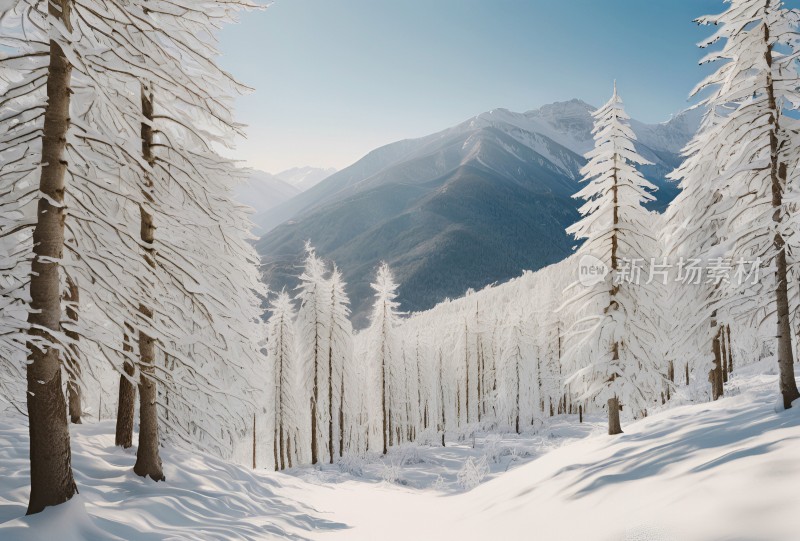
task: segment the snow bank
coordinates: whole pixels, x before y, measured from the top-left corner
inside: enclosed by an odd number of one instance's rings
[[[50,541],[224,540],[306,539],[308,532],[319,529],[334,530],[345,526],[329,520],[299,501],[280,494],[283,487],[302,483],[293,477],[266,472],[254,472],[204,454],[193,454],[166,446],[162,451],[167,483],[158,483],[138,477],[131,471],[136,458],[134,450],[124,451],[114,446],[114,423],[110,421],[72,427],[73,467],[80,494],[67,504],[49,509],[38,515],[24,518],[29,490],[28,433],[22,419],[0,419],[0,540]]]
[[[317,539],[375,540],[438,539],[480,540],[491,539],[595,540],[604,541],[702,541],[719,540],[798,541],[800,532],[797,514],[800,509],[800,408],[776,413],[777,378],[773,375],[734,376],[730,387],[740,394],[717,402],[673,408],[627,426],[625,435],[614,437],[598,434],[553,450],[530,463],[499,476],[469,492],[451,496],[387,486],[365,488],[362,483],[346,483],[333,492],[321,490],[308,492],[310,501],[353,528],[346,531],[313,537]]]
[[[167,482],[157,484],[133,475],[134,453],[113,447],[113,422],[73,427],[73,464],[81,494],[67,504],[33,517],[23,517],[28,494],[27,431],[21,418],[0,420],[0,540],[262,540],[266,539],[369,540],[447,540],[524,539],[602,541],[795,541],[800,538],[800,408],[776,412],[777,379],[770,360],[747,367],[731,379],[727,392],[732,395],[717,402],[674,407],[627,426],[625,435],[610,438],[598,430],[599,419],[578,427],[562,417],[538,435],[477,437],[446,446],[396,449],[387,457],[344,467],[301,468],[285,473],[256,472],[204,455],[163,448]],[[487,480],[469,492],[458,486],[459,474],[469,460],[488,464]],[[386,466],[396,469],[388,481],[381,479]],[[516,447],[513,457],[500,451]]]

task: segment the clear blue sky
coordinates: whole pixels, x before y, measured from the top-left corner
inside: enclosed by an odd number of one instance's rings
[[[256,91],[238,101],[237,117],[248,125],[248,140],[240,142],[238,154],[254,167],[273,172],[295,166],[345,167],[380,145],[438,131],[482,112],[501,107],[523,112],[554,101],[579,98],[598,106],[609,97],[615,77],[630,114],[641,121],[660,122],[687,106],[687,94],[707,71],[697,65],[702,53],[695,44],[713,31],[691,23],[696,16],[724,11],[722,0],[276,0],[266,11],[244,14],[240,24],[226,28],[222,34],[222,66]]]

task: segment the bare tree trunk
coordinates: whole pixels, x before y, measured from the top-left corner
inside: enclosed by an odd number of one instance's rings
[[[135,371],[135,367],[127,358],[124,363],[124,369],[125,375],[120,375],[117,410],[115,444],[125,449],[130,448],[132,444],[135,409],[136,387],[130,380],[134,375]],[[127,332],[124,336],[123,347],[124,352],[131,354],[133,353],[133,348],[130,343],[129,335]],[[126,328],[133,332],[130,328],[126,324]]]
[[[774,247],[776,251],[776,288],[775,295],[777,310],[777,353],[780,372],[780,388],[785,409],[791,408],[793,402],[800,397],[794,374],[794,363],[791,339],[791,331],[789,317],[787,264],[785,242],[778,231],[774,238]],[[774,94],[774,83],[770,74],[768,76],[767,89],[770,110],[774,112],[772,120],[772,129],[770,133],[772,207],[774,208],[773,221],[777,224],[781,223],[783,216],[783,195],[787,180],[787,168],[785,163],[780,163],[778,135],[780,129],[778,108]],[[767,45],[766,61],[771,73],[772,63],[772,45]],[[765,43],[770,44],[770,26],[764,23]]]
[[[273,433],[273,455],[275,467],[275,471],[279,471],[281,469],[281,462],[282,458],[280,450],[281,442],[281,437],[278,429],[276,428]]]
[[[342,372],[342,376],[340,386],[339,414],[339,457],[343,456],[344,452],[344,441],[345,437],[344,420],[344,366]]]
[[[280,469],[283,470],[286,468],[286,459],[288,452],[288,441],[285,441],[284,429],[282,419],[281,421],[278,435],[279,437],[280,446],[279,450],[280,464]]]
[[[33,234],[33,258],[30,284],[31,308],[27,321],[31,324],[27,373],[27,400],[30,440],[31,491],[27,515],[38,513],[48,506],[57,505],[70,499],[77,491],[72,472],[69,428],[67,420],[67,409],[62,387],[59,348],[46,348],[39,343],[42,339],[51,340],[50,331],[59,332],[61,325],[61,296],[59,278],[59,261],[63,256],[65,214],[63,205],[66,165],[64,153],[69,122],[71,66],[62,49],[54,40],[50,44],[47,83],[47,104],[45,108],[42,142],[42,165],[39,189],[43,195],[38,201],[37,221]],[[72,30],[70,18],[72,3],[68,0],[51,0],[48,9],[50,17],[60,20],[67,29]]]
[[[328,383],[328,448],[330,460],[329,459],[330,464],[334,464],[334,428],[333,395],[333,358],[332,346],[329,345],[329,362]],[[331,339],[329,337],[329,344]]]
[[[382,438],[383,447],[382,451],[385,456],[388,452],[388,445],[387,438],[391,429],[388,425],[387,413],[386,378],[386,367],[385,350],[381,363],[381,393],[382,415]]]
[[[615,435],[623,433],[621,428],[619,410],[620,412],[619,402],[618,398],[615,397],[608,400],[607,407],[608,405],[608,435]]]
[[[465,361],[466,367],[465,392],[465,400],[466,422],[468,425],[470,421],[470,372],[469,351],[468,344],[469,340],[468,329],[465,322]]]
[[[689,363],[688,360],[685,364],[685,383],[687,387],[690,383],[690,372]]]
[[[515,364],[516,380],[516,391],[515,402],[516,406],[515,413],[515,432],[520,435],[520,378],[519,361],[518,356]]]
[[[81,424],[82,408],[80,378],[81,369],[79,357],[80,352],[77,343],[80,338],[79,334],[73,330],[65,330],[65,334],[70,340],[74,342],[69,348],[70,353],[67,357],[67,363],[69,367],[67,387],[68,407],[69,415],[71,423],[76,424]],[[79,299],[79,290],[77,284],[67,275],[67,286],[68,290],[64,297],[64,301],[68,303],[65,311],[68,320],[77,326],[79,319],[78,307]]]
[[[728,359],[728,371],[730,375],[733,371],[733,354],[731,336],[730,329],[730,325],[727,325],[725,329],[727,337]]]
[[[140,376],[139,386],[140,404],[139,442],[134,472],[143,477],[149,477],[155,481],[165,481],[159,450],[157,399],[157,391],[155,377],[155,340],[140,330],[139,334]],[[142,100],[142,113],[146,120],[141,126],[142,148],[143,156],[152,170],[155,160],[152,149],[153,141],[153,96],[151,90],[143,87],[141,92]],[[153,217],[142,205],[140,209],[141,221],[141,239],[145,246],[145,261],[152,269],[156,267],[154,242],[155,238],[155,227]],[[153,203],[149,189],[153,186],[150,174],[145,174],[145,187],[144,194],[146,202]],[[153,319],[153,310],[145,305],[140,303],[139,310],[145,319]]]
[[[721,326],[719,331],[720,351],[720,365],[722,380],[723,384],[728,382],[728,378],[727,367],[728,364],[727,359],[727,350],[726,335],[724,330],[726,326]]]
[[[723,396],[724,392],[721,363],[722,361],[721,356],[720,333],[718,332],[715,336],[712,343],[712,347],[714,358],[714,366],[709,375],[709,379],[712,387],[712,400],[716,401]]]
[[[674,363],[671,359],[668,363],[668,378],[670,383],[674,383],[675,379],[675,372]],[[671,385],[666,385],[666,396],[667,400],[671,400]]]
[[[253,418],[253,429],[252,452],[252,468],[254,471],[257,467],[257,445],[256,418],[256,414],[254,411]]]
[[[442,368],[442,364],[441,351],[439,354],[439,376],[440,398],[441,422],[441,437],[442,447],[446,446],[445,436],[446,432],[445,402],[444,397],[443,373]]]
[[[583,409],[582,405],[579,405],[578,409],[579,413],[579,422],[582,423],[583,423]]]
[[[388,444],[391,448],[395,443],[395,436],[393,419],[391,406],[388,409],[388,420],[387,418],[389,438]]]
[[[483,355],[482,354],[480,341],[478,338],[476,341],[476,352],[478,356],[476,366],[477,364],[477,403],[478,407],[477,418],[478,422],[480,422],[482,418],[482,405],[483,401],[482,390],[482,381],[483,373],[481,364]]]
[[[311,410],[311,444],[312,464],[317,464],[319,461],[319,438],[317,422],[319,391],[318,371],[319,371],[317,354],[318,348],[318,334],[315,334],[314,361],[314,370],[313,387],[310,406]]]

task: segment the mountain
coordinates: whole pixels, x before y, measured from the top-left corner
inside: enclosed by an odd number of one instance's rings
[[[279,179],[297,188],[301,191],[305,191],[311,188],[338,171],[334,168],[326,168],[326,169],[310,167],[296,167],[279,173],[274,175]]]
[[[299,188],[269,173],[255,170],[251,173],[248,180],[237,186],[234,192],[235,200],[254,209],[255,215],[275,207],[301,193]]]
[[[444,299],[519,275],[523,269],[535,270],[561,260],[571,253],[575,243],[563,230],[578,219],[578,202],[571,197],[578,189],[584,153],[592,147],[592,106],[578,100],[551,104],[522,114],[500,109],[484,113],[437,134],[384,146],[310,189],[267,212],[261,225],[268,231],[256,245],[264,262],[265,278],[273,289],[295,285],[305,239],[310,239],[322,256],[336,261],[348,280],[355,326],[365,326],[372,298],[370,284],[376,265],[383,259],[392,266],[401,285],[399,299],[405,311],[425,310]],[[677,194],[676,186],[663,177],[680,163],[680,148],[691,138],[699,123],[700,113],[689,110],[662,124],[650,125],[634,121],[631,125],[639,138],[638,151],[653,164],[642,170],[659,188],[653,210],[662,210]]]
[[[243,187],[241,195],[237,193],[237,200],[252,207],[256,210],[251,219],[255,226],[253,231],[257,234],[262,234],[274,226],[272,219],[274,208],[286,202],[301,193],[315,186],[336,172],[336,169],[323,169],[311,167],[296,167],[274,175],[257,171]]]
[[[275,174],[256,170],[252,172],[248,180],[238,186],[235,190],[234,197],[237,201],[254,209],[251,219],[256,226],[253,230],[257,233],[262,233],[266,230],[261,223],[265,216],[270,216],[270,210],[282,204],[308,189],[314,186],[337,171],[333,169],[323,169],[311,167],[297,167]]]

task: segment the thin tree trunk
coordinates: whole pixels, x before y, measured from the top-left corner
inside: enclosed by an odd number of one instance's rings
[[[385,456],[388,452],[388,445],[387,438],[389,435],[390,427],[388,426],[386,396],[386,358],[385,351],[381,362],[381,393],[382,415],[382,451]]]
[[[483,402],[482,389],[482,380],[483,374],[482,367],[483,357],[481,349],[480,339],[476,338],[477,368],[477,404],[478,406],[477,419],[480,423],[482,416],[482,406]]]
[[[279,452],[280,460],[280,469],[283,470],[286,468],[286,461],[288,453],[289,446],[289,442],[283,438],[285,438],[284,432],[283,421],[281,421],[279,431],[280,453]]]
[[[516,405],[515,426],[515,432],[520,435],[520,380],[519,359],[518,355],[515,366],[516,376],[516,394],[515,401]]]
[[[446,430],[445,403],[444,396],[443,373],[441,352],[439,352],[439,376],[440,398],[441,420],[441,437],[442,447],[446,446],[445,438]]]
[[[727,341],[728,353],[728,371],[730,375],[733,371],[733,354],[731,336],[730,329],[730,325],[727,325],[726,328]]]
[[[256,418],[256,414],[254,411],[253,418],[253,429],[252,452],[252,468],[254,471],[257,467],[257,445]]]
[[[345,436],[344,421],[344,367],[343,366],[340,388],[339,415],[339,457],[343,456],[344,452],[344,438]]]
[[[470,373],[469,351],[468,344],[469,341],[468,328],[465,322],[465,353],[466,373],[465,396],[466,424],[469,424],[470,420]]]
[[[37,221],[33,234],[33,258],[30,284],[31,308],[27,321],[31,324],[27,376],[27,400],[30,440],[31,491],[27,515],[38,513],[48,506],[57,505],[70,499],[77,491],[72,472],[69,428],[67,420],[67,406],[62,390],[61,367],[59,348],[44,348],[39,341],[52,339],[49,331],[60,332],[61,312],[61,296],[59,278],[59,262],[63,255],[65,213],[63,203],[65,188],[66,163],[64,153],[69,122],[71,66],[60,46],[54,41],[50,41],[47,93],[42,140],[42,165],[39,189],[43,195],[38,201]],[[72,3],[68,0],[51,0],[48,7],[49,17],[60,20],[67,30],[72,30],[70,18]]]
[[[79,348],[77,344],[80,338],[79,334],[73,330],[65,330],[65,335],[74,343],[69,346],[70,353],[67,357],[67,362],[69,366],[67,387],[68,407],[70,422],[74,424],[81,424],[82,409],[80,380],[81,368],[79,358]],[[77,326],[79,319],[78,307],[79,301],[79,290],[77,285],[68,275],[67,280],[67,286],[68,290],[64,297],[64,301],[68,304],[66,310],[67,319]]]
[[[314,366],[314,370],[313,387],[310,405],[311,411],[311,444],[312,464],[317,464],[319,461],[319,436],[317,428],[317,411],[319,394],[318,375],[318,363],[319,335],[315,328]]]
[[[785,242],[781,234],[777,232],[774,238],[774,247],[776,251],[776,287],[775,296],[777,308],[777,353],[780,372],[780,389],[782,394],[784,409],[792,408],[792,403],[800,397],[794,374],[794,364],[789,316],[787,264]],[[773,220],[776,224],[780,224],[783,217],[783,193],[786,187],[787,175],[786,164],[780,163],[778,135],[779,131],[779,112],[774,93],[774,83],[770,74],[768,75],[767,90],[770,110],[773,111],[772,126],[770,133],[772,205],[774,209]],[[772,65],[772,46],[767,45],[766,61],[771,73]],[[770,26],[764,23],[765,43],[770,44]]]
[[[275,467],[275,471],[279,471],[281,468],[281,459],[280,452],[279,448],[281,444],[279,430],[275,429],[273,437],[273,454]]]
[[[116,427],[115,444],[126,449],[132,447],[132,442],[135,410],[136,386],[128,379],[133,377],[135,372],[135,368],[131,361],[126,359],[124,363],[124,369],[125,375],[120,374]],[[129,334],[124,334],[123,349],[126,354],[133,354],[133,348],[130,343]],[[126,323],[126,328],[131,330]]]
[[[723,396],[724,392],[721,364],[721,355],[720,334],[718,331],[712,342],[712,349],[714,357],[714,366],[709,374],[709,378],[711,382],[712,390],[712,400],[716,401]]]
[[[688,360],[685,364],[685,383],[687,387],[690,383],[690,372],[689,363]]]
[[[728,365],[727,358],[727,350],[726,335],[724,331],[725,326],[721,326],[719,330],[720,350],[720,365],[722,380],[723,384],[728,382],[727,365]]]
[[[617,397],[614,397],[608,400],[608,435],[615,435],[623,433],[620,422],[619,407],[619,401]]]
[[[155,377],[155,340],[140,330],[139,334],[140,376],[139,386],[140,404],[139,442],[134,472],[143,477],[149,477],[155,481],[165,480],[159,452],[157,401],[157,391]],[[143,156],[152,170],[155,163],[155,158],[152,150],[153,140],[152,122],[153,118],[153,96],[150,90],[143,87],[141,92],[143,117],[147,120],[141,124],[142,150]],[[154,270],[156,265],[154,244],[155,238],[155,227],[153,217],[143,205],[140,209],[141,225],[141,239],[145,246],[145,262]],[[149,174],[145,174],[145,183],[144,196],[147,203],[153,203],[150,189],[153,185]],[[139,311],[145,319],[153,319],[153,310],[144,304],[140,304]]]
[[[670,383],[674,383],[675,379],[675,372],[674,363],[671,359],[668,363],[668,378]],[[671,388],[672,386],[668,384],[666,387],[666,396],[667,400],[671,400]]]
[[[333,356],[332,347],[330,344],[331,337],[329,337],[329,353],[328,392],[328,448],[330,459],[330,464],[334,464],[334,419],[333,404],[332,400],[333,396]]]

